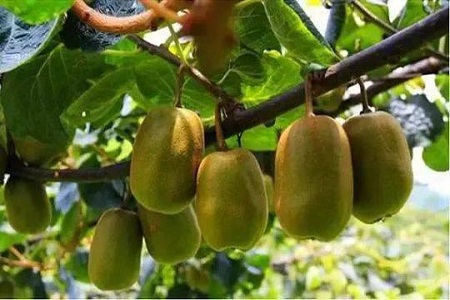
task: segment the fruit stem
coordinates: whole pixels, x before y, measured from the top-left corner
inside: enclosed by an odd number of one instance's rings
[[[183,64],[188,64],[186,57],[182,49],[181,44],[180,44],[178,35],[172,25],[173,24],[168,23],[168,27],[172,37],[175,44],[176,49],[178,56],[179,56],[182,63]]]
[[[310,117],[314,116],[313,109],[313,101],[312,88],[312,84],[313,76],[309,73],[306,78],[304,87],[305,91],[305,95],[306,113],[306,117]]]
[[[216,106],[215,111],[215,128],[217,144],[217,150],[220,151],[226,151],[228,148],[225,139],[222,127],[222,118],[221,113],[222,105],[220,101]]]
[[[363,109],[360,114],[371,113],[372,111],[369,105],[368,101],[368,97],[366,89],[364,83],[361,78],[359,78],[355,80],[358,84],[360,88],[361,101],[363,108]]]
[[[160,4],[160,3],[153,0],[140,0],[140,1],[147,9],[151,9],[160,17],[162,17],[167,20],[180,23],[182,19],[176,12]]]
[[[174,96],[174,106],[178,108],[182,108],[182,103],[181,99],[183,87],[185,81],[185,77],[184,77],[186,70],[187,66],[185,64],[181,64],[179,68],[178,69],[176,77],[176,82]]]

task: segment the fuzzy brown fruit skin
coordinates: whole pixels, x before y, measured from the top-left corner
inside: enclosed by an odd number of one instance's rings
[[[165,107],[152,110],[141,124],[134,143],[130,171],[130,184],[131,190],[137,201],[148,210],[169,214],[179,213],[189,205],[194,197],[196,186],[195,181],[197,169],[201,161],[204,149],[204,134],[201,119],[192,111],[180,108]]]
[[[335,120],[326,116],[312,116],[297,121],[290,125],[281,135],[276,153],[275,168],[275,210],[281,226],[287,233],[297,239],[316,239],[322,241],[328,241],[334,239],[345,227],[351,216],[353,195],[353,179],[350,148],[345,132]]]
[[[17,232],[31,234],[43,232],[50,225],[52,212],[51,204],[46,194],[45,187],[42,183],[24,178],[10,177],[5,186],[4,195],[4,199],[7,217],[10,224]]]
[[[353,212],[354,216],[365,223],[373,223],[397,213],[403,206],[409,197],[413,186],[413,176],[409,148],[401,127],[394,117],[384,112],[375,112],[352,117],[343,125],[350,142],[353,162],[355,186]]]
[[[243,149],[236,149],[228,151],[212,153],[204,158],[199,168],[197,179],[197,193],[195,203],[195,209],[204,240],[210,247],[217,251],[221,251],[228,248],[235,248],[246,250],[252,248],[264,232],[268,217],[268,207],[262,173],[256,159],[250,151]]]
[[[172,215],[167,215],[147,210],[140,205],[138,209],[147,249],[149,253],[155,261],[167,264],[175,264],[186,260],[194,256],[200,247],[201,243],[201,232],[192,206],[189,206],[179,213]]]
[[[91,246],[90,251],[88,265],[88,274],[93,284],[102,290],[119,290],[127,288],[134,284],[138,280],[140,268],[140,263],[142,244],[142,232],[137,214],[133,212],[117,208],[112,208],[102,214],[97,224]]]

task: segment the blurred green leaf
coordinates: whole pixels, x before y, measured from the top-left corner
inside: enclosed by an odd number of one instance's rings
[[[87,250],[82,248],[79,248],[71,255],[68,261],[64,265],[67,271],[73,276],[75,280],[85,283],[90,283],[88,272],[88,262],[89,254]]]
[[[11,232],[13,231],[7,231],[2,228],[0,228],[0,252],[2,252],[8,249],[15,244],[19,244],[25,242],[27,237],[27,235]]]
[[[447,74],[443,74],[439,75],[436,75],[435,82],[435,83],[441,94],[445,99],[448,103],[449,99],[450,88],[449,81],[449,75]]]
[[[296,59],[310,63],[315,63],[327,66],[340,60],[339,59],[315,27],[309,18],[299,5],[295,0],[263,0],[264,6],[273,31],[280,42]]]
[[[243,5],[238,9],[236,19],[236,25],[235,27],[241,43],[245,45],[258,53],[262,53],[266,50],[275,50],[280,51],[281,49],[280,45],[271,28],[262,3],[258,1],[252,2]]]
[[[424,148],[422,156],[427,166],[436,171],[443,172],[449,170],[449,123],[447,122],[445,126],[445,130],[443,130],[442,134],[430,145]]]
[[[0,5],[11,11],[27,23],[34,24],[42,23],[57,17],[61,14],[69,9],[73,5],[74,0],[23,0],[19,1],[15,0],[0,0]]]
[[[320,287],[322,283],[322,278],[324,274],[323,274],[322,270],[315,266],[312,266],[308,268],[306,275],[306,288],[309,290],[314,290]]]

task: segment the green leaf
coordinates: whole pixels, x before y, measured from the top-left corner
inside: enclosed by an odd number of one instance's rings
[[[65,267],[71,274],[74,278],[75,279],[81,282],[86,283],[90,283],[90,281],[88,273],[88,263],[89,253],[84,249],[78,249],[75,253],[71,255],[69,259],[65,265]]]
[[[440,74],[442,75],[437,75],[435,79],[435,83],[441,94],[444,99],[448,102],[449,100],[450,87],[449,82],[449,75],[445,74]]]
[[[7,126],[15,138],[25,138],[29,135],[41,142],[63,148],[72,140],[74,133],[74,127],[62,121],[60,117],[63,112],[91,86],[91,82],[113,68],[105,63],[98,54],[84,54],[80,51],[70,51],[60,45],[44,56],[40,56],[34,59],[29,63],[11,72],[5,74],[3,87],[0,91],[0,96],[4,109]]]
[[[278,140],[277,136],[277,132],[275,127],[266,128],[264,125],[261,125],[250,129],[243,132],[241,139],[241,145],[242,147],[251,151],[273,151],[276,149]],[[238,148],[237,136],[234,136],[227,139],[227,144],[232,148]]]
[[[174,99],[174,93],[176,81],[176,68],[167,62],[159,58],[151,58],[136,67],[135,71],[136,77],[136,82],[140,92],[144,97],[140,99],[135,99],[138,103],[147,110],[158,105],[168,105],[173,103]],[[183,87],[182,100],[183,105],[190,109],[194,109],[200,113],[202,117],[208,117],[213,115],[215,104],[214,98],[208,93],[196,82],[188,77]]]
[[[247,52],[239,56],[233,63],[231,67],[227,72],[230,73],[235,73],[244,81],[248,83],[259,83],[265,79],[265,72],[263,67],[259,56],[252,53]]]
[[[121,68],[106,74],[106,75],[97,81],[66,109],[62,116],[62,119],[75,126],[80,126],[88,122],[94,122],[103,118],[109,113],[112,113],[106,108],[115,107],[117,101],[121,102],[122,96],[130,90],[135,80],[133,68]]]
[[[78,233],[80,223],[82,220],[82,213],[81,202],[77,201],[79,202],[75,202],[67,213],[63,215],[60,231],[60,240],[63,245],[67,245],[72,242]]]
[[[309,290],[314,290],[320,287],[322,283],[322,280],[323,274],[322,270],[315,266],[310,266],[312,267],[309,267],[306,273],[306,288]]]
[[[266,80],[260,84],[252,85],[243,84],[242,90],[243,94],[242,101],[247,106],[254,106],[276,95],[278,95],[284,92],[298,84],[302,81],[300,74],[301,66],[291,59],[284,57],[277,51],[271,51],[269,52],[265,52],[262,58],[261,62],[266,74]]]
[[[26,241],[27,235],[15,233],[16,232],[4,230],[3,228],[0,228],[0,252],[2,252],[6,250],[15,244],[17,244],[22,243]]]
[[[68,10],[73,4],[74,0],[0,0],[0,5],[11,11],[25,22],[31,24],[37,24],[45,22],[49,20],[57,17],[61,14]]]
[[[263,5],[260,1],[255,2],[245,3],[242,5],[237,5],[238,9],[236,15],[235,29],[241,43],[254,50],[260,54],[266,50],[275,50],[280,51],[281,49],[280,44],[277,39],[272,30]]]
[[[423,159],[428,167],[436,171],[443,172],[449,170],[449,124],[447,121],[446,126],[441,135],[430,145],[424,148],[422,155]]]
[[[411,25],[424,18],[428,15],[425,10],[424,8],[423,1],[411,0],[407,0],[407,2],[403,10],[398,22],[397,26],[400,30]]]
[[[243,95],[241,100],[246,107],[254,106],[259,104],[294,87],[302,81],[300,65],[291,59],[283,56],[278,51],[270,51],[264,53],[261,60],[262,66],[266,74],[266,78],[262,83],[252,85],[244,82],[242,84],[242,91]],[[242,146],[253,151],[271,151],[275,150],[277,145],[279,132],[301,116],[301,108],[297,108],[276,118],[276,125],[269,128],[262,125],[245,131],[241,139]],[[227,140],[231,147],[237,147],[237,142],[235,136]]]
[[[382,21],[389,24],[390,23],[389,19],[389,15],[388,6],[387,4],[380,1],[362,0],[360,0],[361,4]],[[369,22],[371,21],[366,21]]]
[[[315,63],[327,66],[336,62],[339,60],[327,43],[298,4],[293,0],[263,0],[264,6],[273,31],[280,42],[290,53],[292,56],[301,61],[305,61],[309,63]]]
[[[351,54],[358,52],[371,46],[377,43],[383,39],[384,31],[378,27],[374,24],[361,22],[359,14],[355,14],[351,8],[347,6],[346,19],[345,24],[339,39],[336,44],[338,49],[345,49]]]
[[[14,69],[20,65],[25,63],[39,52],[46,44],[53,34],[57,29],[58,20],[53,20],[41,25],[33,26],[28,25],[19,20],[16,16],[1,7],[1,2],[0,5],[0,73],[5,73]],[[15,3],[20,1],[13,0]]]

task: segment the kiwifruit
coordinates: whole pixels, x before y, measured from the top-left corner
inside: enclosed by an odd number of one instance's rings
[[[97,224],[91,246],[90,251],[88,265],[88,274],[93,284],[102,290],[119,290],[127,288],[134,284],[138,279],[139,275],[142,244],[142,232],[137,214],[131,211],[118,208],[112,208],[102,214]]]
[[[400,125],[393,116],[385,112],[380,112],[367,113],[352,117],[345,122],[344,128],[350,141],[354,173],[354,198],[353,215],[364,223],[373,223],[396,213],[403,207],[411,192],[413,185],[413,177],[410,154],[407,142]]]
[[[167,214],[179,213],[189,205],[194,197],[196,172],[204,151],[204,135],[202,122],[196,113],[188,109],[169,107],[164,107],[151,110],[139,128],[133,148],[130,173],[130,185],[132,193],[140,204],[149,210]]]
[[[147,248],[149,253],[155,261],[167,264],[175,264],[186,260],[194,256],[200,247],[201,241],[201,234],[193,208],[190,205],[178,214],[168,215],[147,210],[143,206],[139,206],[138,210],[141,223]]]
[[[216,251],[221,251],[228,248],[234,248],[246,250],[254,246],[264,232],[268,217],[268,205],[266,197],[262,173],[258,163],[252,153],[244,149],[234,149],[234,150],[214,152],[204,158],[199,168],[197,179],[197,193],[195,203],[195,209],[203,237],[207,244]]]
[[[327,116],[309,116],[294,122],[281,135],[276,152],[275,171],[275,210],[281,226],[287,233],[297,239],[316,239],[322,241],[328,241],[334,239],[345,227],[351,216],[353,196],[353,178],[350,147],[344,130],[335,120]]]
[[[40,182],[18,177],[10,177],[5,186],[4,195],[4,199],[7,217],[10,224],[17,232],[32,234],[38,233],[43,231],[50,225],[52,213],[51,203],[47,197],[44,184]]]

